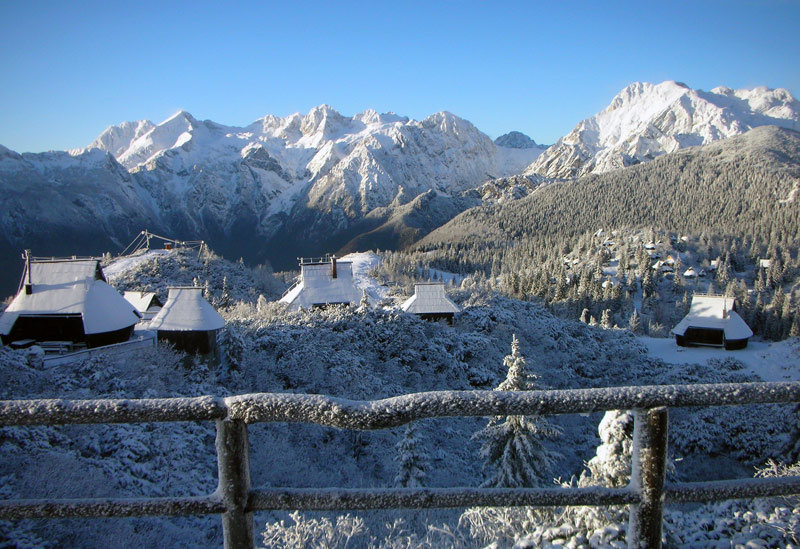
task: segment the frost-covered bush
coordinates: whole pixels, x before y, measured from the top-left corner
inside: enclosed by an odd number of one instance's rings
[[[292,522],[287,524],[284,520],[274,523],[267,523],[266,527],[262,534],[262,539],[265,547],[279,547],[287,549],[323,548],[337,549],[344,549],[350,546],[355,547],[360,539],[365,542],[367,530],[363,519],[349,514],[337,516],[333,521],[325,516],[318,519],[305,517],[296,511],[288,514]]]
[[[271,269],[263,266],[251,268],[240,262],[230,262],[209,251],[199,253],[195,250],[185,249],[175,249],[164,255],[157,255],[142,262],[114,277],[110,277],[109,282],[121,293],[127,290],[156,292],[164,303],[167,297],[167,288],[171,286],[188,286],[198,284],[207,289],[207,299],[216,306],[227,306],[233,301],[245,301],[249,303],[255,303],[260,293],[272,298],[278,298],[286,286],[281,280],[272,274]]]

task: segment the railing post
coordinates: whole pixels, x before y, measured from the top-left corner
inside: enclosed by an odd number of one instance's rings
[[[217,491],[227,509],[222,516],[224,544],[225,549],[254,548],[254,533],[252,513],[246,511],[250,489],[249,449],[247,426],[242,420],[216,420],[216,444],[219,482]]]
[[[647,410],[634,409],[634,429],[631,477],[631,487],[640,494],[640,502],[631,506],[627,536],[628,548],[661,548],[666,460],[668,421],[668,411],[664,406]]]

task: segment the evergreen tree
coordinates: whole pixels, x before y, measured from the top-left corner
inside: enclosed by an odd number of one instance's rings
[[[610,309],[605,309],[602,311],[601,320],[601,326],[605,329],[609,329],[613,326],[611,324],[610,313]]]
[[[531,487],[547,483],[552,465],[561,455],[548,449],[543,444],[544,439],[554,439],[562,434],[559,429],[537,416],[502,416],[491,419],[485,428],[475,433],[474,438],[482,441],[480,453],[485,460],[484,468],[490,472],[482,486],[489,487]],[[501,391],[523,391],[533,389],[536,376],[527,372],[525,359],[520,352],[518,339],[513,335],[512,344],[512,353],[504,358],[504,364],[508,369],[507,378],[495,389]]]
[[[628,328],[632,333],[637,334],[641,331],[641,320],[637,310],[634,308],[633,312],[629,319],[629,324]]]
[[[398,466],[398,471],[394,480],[395,486],[406,488],[419,488],[424,486],[429,460],[429,456],[421,443],[418,431],[416,427],[416,422],[407,423],[403,436],[396,445],[397,454],[394,459]]]
[[[219,302],[220,306],[225,307],[230,304],[230,290],[229,285],[227,280],[227,276],[223,276],[222,288],[221,293],[220,300]]]
[[[800,314],[795,312],[793,321],[790,329],[789,336],[792,337],[800,337]]]
[[[362,294],[360,302],[359,307],[362,311],[366,311],[369,310],[369,302],[367,294],[366,289],[362,289]]]
[[[584,308],[580,316],[580,321],[584,323],[584,324],[588,324],[590,315],[588,308]]]

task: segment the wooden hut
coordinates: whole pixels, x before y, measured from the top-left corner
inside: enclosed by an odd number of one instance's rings
[[[191,353],[208,354],[217,354],[216,336],[218,331],[225,326],[225,321],[208,302],[202,297],[202,288],[198,287],[170,287],[167,301],[149,324],[148,328],[157,332],[158,340],[171,343],[178,349]]]
[[[423,319],[435,321],[445,319],[452,325],[454,314],[461,311],[446,295],[445,292],[444,284],[440,282],[433,283],[419,283],[415,284],[414,295],[412,296],[401,305],[402,310],[408,313],[419,315]]]
[[[37,259],[26,256],[26,264],[19,292],[0,318],[0,335],[4,344],[25,340],[61,348],[77,346],[95,347],[127,341],[140,317],[136,309],[106,282],[98,259]]]
[[[151,321],[164,305],[155,292],[128,291],[124,291],[124,298],[138,311],[142,318],[142,322],[147,322]]]
[[[355,287],[351,261],[340,261],[334,256],[317,259],[300,259],[301,274],[297,282],[279,301],[288,304],[291,309],[318,307],[336,304],[357,304],[361,298],[361,292]]]
[[[733,298],[721,296],[693,296],[689,312],[672,331],[679,346],[700,345],[723,346],[729,350],[745,348],[753,332],[735,310],[735,302]]]

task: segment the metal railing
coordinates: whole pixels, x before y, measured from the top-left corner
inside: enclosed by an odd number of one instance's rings
[[[341,510],[411,508],[454,508],[470,506],[542,506],[627,504],[631,505],[627,537],[629,547],[658,547],[661,543],[663,504],[800,494],[800,477],[760,478],[715,482],[665,483],[668,407],[681,407],[800,402],[800,382],[628,387],[518,392],[484,391],[443,391],[411,394],[377,401],[356,401],[318,395],[261,393],[222,398],[209,397],[126,400],[48,400],[0,401],[0,426],[200,421],[215,421],[219,486],[213,494],[197,497],[124,498],[0,501],[0,519],[221,514],[226,548],[254,547],[253,511],[266,510]],[[395,427],[416,420],[435,417],[589,413],[617,409],[634,410],[634,438],[630,484],[623,488],[482,489],[478,488],[362,489],[277,487],[253,489],[250,484],[248,437],[248,424],[263,422],[304,422],[339,428],[369,430]]]

